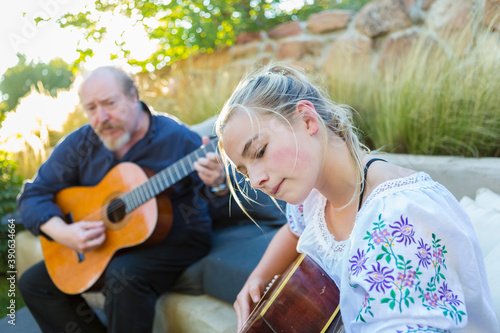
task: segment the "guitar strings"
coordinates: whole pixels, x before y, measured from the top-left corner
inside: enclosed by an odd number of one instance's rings
[[[130,191],[110,201],[109,205],[105,211],[108,216],[108,212],[113,212],[124,207],[128,207],[127,202],[133,203],[138,201],[139,205],[130,205],[135,206],[132,210],[142,205],[152,199],[155,195],[155,191],[154,184],[161,188],[168,185],[168,179],[165,173],[170,171],[170,178],[176,182],[180,180],[175,181],[171,168],[177,168],[177,174],[179,174],[179,165],[188,174],[192,172],[192,170],[188,173],[186,171],[192,169],[193,160],[191,157],[199,158],[201,156],[200,151],[205,155],[208,149],[217,149],[216,146],[217,140],[212,140],[209,144],[205,145],[189,154],[152,177],[149,180]],[[99,221],[103,220],[101,212],[103,210],[95,210],[78,221]],[[130,200],[126,200],[125,196],[130,197]],[[144,201],[143,198],[148,198],[148,194],[150,198]],[[165,180],[160,178],[165,175]],[[109,220],[109,216],[105,217]],[[186,168],[186,165],[191,167]],[[162,184],[163,181],[167,184]]]

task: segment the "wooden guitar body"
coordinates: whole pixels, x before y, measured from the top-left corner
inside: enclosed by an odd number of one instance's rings
[[[342,329],[342,324],[339,309],[339,291],[336,285],[324,271],[308,256],[301,254],[289,268],[275,281],[263,296],[250,315],[240,333],[294,332],[303,333],[336,332]]]
[[[120,196],[138,187],[148,180],[148,176],[142,168],[132,163],[125,162],[118,165],[108,172],[98,185],[91,187],[73,187],[62,190],[55,196],[55,201],[65,215],[70,216],[75,223],[83,220],[90,221],[103,221],[107,227],[106,234],[106,239],[103,245],[92,251],[82,254],[51,240],[41,237],[41,243],[47,269],[53,281],[60,290],[68,294],[79,294],[91,288],[98,280],[112,258],[118,250],[139,245],[150,245],[164,239],[170,230],[172,223],[172,210],[170,202],[164,193],[151,198],[127,214],[124,207],[120,207]]]

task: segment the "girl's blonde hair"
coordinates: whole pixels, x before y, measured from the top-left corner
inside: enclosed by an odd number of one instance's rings
[[[225,127],[233,115],[242,111],[250,115],[253,114],[261,116],[273,116],[291,125],[297,118],[296,108],[298,101],[307,100],[313,104],[321,125],[325,130],[325,141],[332,135],[340,137],[346,144],[356,168],[357,180],[362,187],[364,180],[362,157],[366,147],[360,143],[352,122],[353,109],[348,106],[334,103],[323,89],[313,83],[302,69],[280,64],[271,64],[248,74],[242,79],[230,98],[225,104],[216,122],[216,133],[220,140],[218,144],[228,177],[230,167],[234,175],[235,168],[226,154],[222,143]],[[233,182],[228,178],[232,195],[236,198]],[[238,199],[236,203],[244,210]],[[241,190],[239,183],[235,185]],[[349,204],[355,197],[355,192]]]

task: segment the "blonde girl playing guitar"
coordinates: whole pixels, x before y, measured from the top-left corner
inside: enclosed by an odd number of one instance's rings
[[[444,332],[459,330],[467,332],[498,332],[480,248],[470,220],[451,193],[426,174],[373,159],[356,136],[350,108],[333,102],[299,70],[287,66],[271,65],[255,72],[243,79],[223,108],[216,125],[220,149],[226,164],[246,176],[252,187],[287,202],[288,223],[276,234],[263,257],[240,292],[234,305],[241,328],[253,305],[261,296],[264,288],[274,275],[282,272],[300,252],[309,255],[328,273],[340,289],[340,312],[347,332]]]

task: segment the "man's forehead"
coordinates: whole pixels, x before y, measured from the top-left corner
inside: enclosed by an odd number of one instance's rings
[[[119,88],[114,80],[111,80],[102,78],[91,78],[83,83],[80,95],[82,102],[84,102],[91,99],[104,100],[114,97],[120,93]]]

